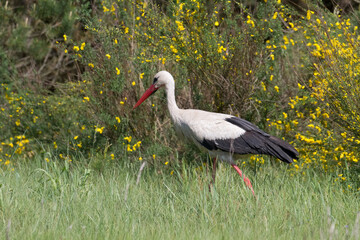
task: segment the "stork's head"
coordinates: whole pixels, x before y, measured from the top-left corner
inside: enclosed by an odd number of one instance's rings
[[[165,71],[159,71],[154,77],[153,84],[157,89],[161,87],[167,86],[169,84],[174,81],[173,77],[169,72]]]
[[[147,89],[139,100],[135,105],[133,108],[134,109],[137,107],[150,96],[158,90],[159,88],[164,87],[173,86],[174,84],[174,80],[172,76],[169,72],[165,71],[159,71],[154,77],[153,84]]]

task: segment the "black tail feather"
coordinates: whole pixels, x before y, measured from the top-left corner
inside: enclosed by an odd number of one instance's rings
[[[299,159],[298,158],[299,153],[298,152],[293,146],[286,142],[282,140],[272,136],[267,140],[269,140],[267,143],[269,151],[269,155],[276,157],[282,161],[288,163],[292,163],[294,158],[295,159]]]
[[[242,135],[235,139],[214,140],[214,144],[215,148],[220,150],[232,152],[240,154],[264,154],[273,156],[278,158],[282,161],[288,163],[292,163],[294,159],[298,159],[299,153],[293,146],[286,142],[278,138],[272,136],[266,133],[253,124],[243,119],[235,117],[231,117],[224,120],[227,121],[247,131]]]

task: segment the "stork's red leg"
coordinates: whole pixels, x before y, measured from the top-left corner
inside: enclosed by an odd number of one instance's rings
[[[249,187],[252,192],[253,196],[256,198],[252,185],[250,181],[247,177],[244,176],[242,172],[237,165],[233,164],[231,164],[232,166],[238,173],[243,179],[247,186]]]

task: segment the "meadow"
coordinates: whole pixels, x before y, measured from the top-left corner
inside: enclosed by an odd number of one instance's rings
[[[292,5],[289,1],[267,0],[254,2],[186,0],[168,1],[136,1],[114,0],[94,1],[76,0],[58,1],[54,0],[24,1],[0,1],[0,220],[0,237],[7,239],[43,239],[62,238],[69,239],[166,238],[321,239],[359,239],[360,147],[360,77],[359,10],[356,3],[350,11],[337,6],[328,10],[321,1],[297,1],[302,7]],[[220,164],[215,187],[209,192],[211,165],[206,154],[178,139],[172,127],[163,92],[155,95],[137,109],[131,109],[152,81],[154,74],[161,70],[171,71],[176,83],[176,97],[179,107],[200,109],[235,115],[255,123],[262,129],[291,143],[300,153],[299,159],[288,165],[266,156],[251,156],[239,159],[238,164],[253,184],[257,200],[228,164]]]
[[[360,217],[358,196],[340,191],[340,184],[332,184],[331,176],[321,176],[309,169],[307,175],[288,176],[285,165],[275,169],[269,164],[260,172],[255,174],[250,171],[245,171],[252,180],[257,198],[255,199],[239,177],[227,164],[220,165],[215,186],[209,193],[208,184],[211,178],[205,169],[197,170],[186,165],[172,175],[159,173],[149,168],[145,168],[138,182],[138,174],[140,165],[111,163],[100,173],[80,158],[74,165],[65,165],[57,161],[45,162],[40,158],[21,163],[14,172],[0,174],[1,185],[0,190],[1,221],[0,234],[5,239],[164,239],[172,238],[183,239],[359,239],[359,225]]]

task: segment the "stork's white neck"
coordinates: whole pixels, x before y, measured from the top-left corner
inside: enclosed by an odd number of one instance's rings
[[[174,81],[170,81],[166,84],[165,89],[167,97],[167,103],[170,114],[173,121],[177,121],[176,120],[178,117],[179,113],[179,109],[176,103],[175,96],[175,85]]]

